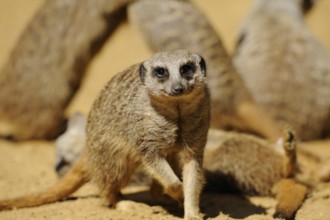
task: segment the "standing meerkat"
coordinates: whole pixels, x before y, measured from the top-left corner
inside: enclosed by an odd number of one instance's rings
[[[160,51],[177,49],[182,48],[201,54],[205,59],[208,66],[208,78],[211,97],[211,126],[218,128],[234,128],[242,130],[248,130],[274,140],[278,138],[280,134],[279,129],[274,121],[261,109],[256,105],[240,76],[235,69],[218,35],[210,23],[202,13],[189,1],[183,1],[169,0],[165,1],[141,0],[130,4],[128,9],[129,19],[137,28],[153,51]]]
[[[87,123],[87,145],[85,151],[70,171],[56,185],[45,192],[29,197],[0,202],[0,209],[16,208],[34,206],[56,201],[72,193],[90,178],[95,181],[99,188],[102,196],[109,205],[115,205],[120,196],[120,190],[125,186],[137,167],[142,166],[153,179],[163,187],[165,193],[177,201],[184,202],[184,219],[201,219],[199,209],[199,200],[204,181],[202,169],[203,156],[210,120],[209,94],[206,82],[206,67],[203,58],[198,55],[182,50],[178,50],[171,52],[160,52],[141,64],[135,65],[114,77],[104,88],[92,107]]]
[[[289,123],[297,132],[299,139],[304,140],[318,139],[323,137],[329,125],[330,101],[330,92],[329,88],[330,84],[330,56],[326,50],[307,29],[304,23],[304,12],[308,10],[312,5],[312,1],[304,0],[256,0],[254,6],[242,27],[235,55],[235,63],[248,88],[251,92],[256,102],[266,109],[279,123]]]
[[[86,67],[93,56],[119,22],[123,11],[119,9],[130,2],[130,0],[83,0],[46,0],[23,32],[0,73],[0,136],[18,140],[54,138],[60,133],[65,109],[78,87]]]

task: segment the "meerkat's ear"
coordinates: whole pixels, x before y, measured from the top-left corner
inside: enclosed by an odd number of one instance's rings
[[[313,7],[315,2],[315,0],[303,0],[302,3],[302,9],[305,14],[309,12]]]
[[[143,64],[142,62],[139,68],[139,73],[141,81],[144,85],[145,82],[145,74],[147,70],[146,69]]]
[[[201,55],[200,57],[200,61],[199,64],[202,71],[204,75],[205,77],[206,75],[206,64],[204,59]]]

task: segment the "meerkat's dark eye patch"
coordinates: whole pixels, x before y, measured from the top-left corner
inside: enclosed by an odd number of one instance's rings
[[[193,62],[189,62],[185,64],[180,67],[180,72],[181,76],[186,77],[188,77],[192,75],[196,70],[196,66]]]
[[[167,69],[162,67],[156,67],[153,71],[153,75],[158,78],[158,79],[163,80],[167,79],[169,75]]]
[[[203,71],[204,76],[206,76],[206,64],[204,58],[200,56],[201,59],[199,63],[202,73]]]

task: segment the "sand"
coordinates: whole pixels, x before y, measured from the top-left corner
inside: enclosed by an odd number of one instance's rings
[[[21,220],[58,219],[98,219],[123,219],[127,220],[134,219],[140,220],[145,219],[182,219],[182,210],[176,207],[162,207],[152,200],[148,192],[148,187],[132,185],[126,188],[124,192],[128,199],[119,203],[117,209],[111,209],[103,206],[96,189],[92,184],[87,184],[76,193],[68,200],[63,201],[39,207],[0,212],[0,220],[17,219]],[[58,179],[53,170],[55,156],[53,142],[34,141],[19,143],[0,141],[0,199],[13,197],[41,190],[51,185]],[[104,84],[114,74],[130,65],[148,58],[151,53],[136,30],[130,24],[126,23],[117,29],[115,33],[93,61],[88,69],[86,77],[80,90],[70,105],[67,111],[68,115],[75,111],[87,113],[95,97]],[[201,208],[206,218],[222,220],[231,219],[263,220],[272,219],[276,202],[275,198],[267,197],[246,197],[242,195],[218,194],[204,194],[201,203]],[[221,36],[229,51],[233,50],[236,35],[240,23],[247,12],[252,0],[196,0],[197,5],[204,11]],[[0,0],[0,66],[4,63],[10,51],[24,27],[43,0]],[[330,219],[330,184],[319,184],[310,195],[296,215],[296,220],[325,220]],[[307,18],[307,24],[311,30],[327,48],[330,48],[330,29],[327,23],[330,18],[330,1],[322,0]],[[330,160],[330,146],[310,144],[309,148],[326,159]]]

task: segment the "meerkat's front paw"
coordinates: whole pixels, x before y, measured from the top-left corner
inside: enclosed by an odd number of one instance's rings
[[[170,185],[169,187],[165,188],[164,192],[172,198],[180,203],[180,205],[182,205],[184,200],[183,192],[183,188],[182,183],[178,182],[180,183]]]
[[[152,186],[151,184],[150,192],[153,198],[158,202],[163,205],[170,205],[177,204],[175,200],[173,198],[166,194],[164,194],[164,190],[162,186],[156,181],[153,181]]]

